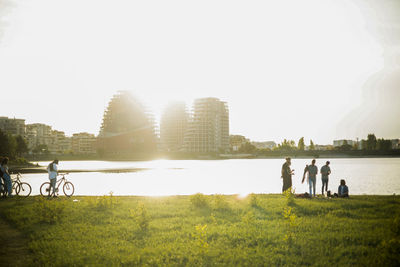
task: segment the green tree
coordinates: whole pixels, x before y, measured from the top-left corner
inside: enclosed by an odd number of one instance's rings
[[[275,150],[280,151],[293,151],[297,149],[295,141],[291,140],[284,139],[284,140],[281,144],[277,144],[279,145],[273,149]]]
[[[45,144],[39,144],[41,145],[37,145],[33,150],[34,153],[44,154],[48,154],[49,153],[48,148],[49,147]]]
[[[367,140],[366,143],[366,149],[369,150],[376,150],[377,146],[377,140],[375,135],[373,134],[368,134]]]
[[[249,142],[246,142],[246,143],[240,146],[239,151],[239,152],[244,153],[254,153],[257,149],[256,147]]]
[[[299,151],[304,151],[305,148],[304,137],[301,137],[298,142],[298,146],[297,146]]]
[[[392,146],[391,140],[386,140],[382,138],[377,140],[377,150],[386,151],[391,150]]]
[[[16,153],[16,146],[17,146],[15,138],[10,134],[6,133],[5,133],[0,130],[0,154],[11,158],[14,158]]]
[[[309,150],[315,150],[315,146],[313,141],[310,139],[310,143]]]
[[[18,156],[21,156],[21,154],[28,152],[28,147],[26,142],[24,138],[20,135],[19,135],[15,138],[16,142],[16,152]]]
[[[352,150],[358,150],[359,148],[358,143],[354,143],[352,147]]]

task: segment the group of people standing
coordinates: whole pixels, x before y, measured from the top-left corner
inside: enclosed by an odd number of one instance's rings
[[[309,197],[316,197],[316,181],[318,172],[318,168],[315,164],[317,160],[313,159],[310,165],[306,165],[303,175],[302,182],[303,184],[307,177],[307,181],[309,186]],[[282,166],[281,177],[283,180],[282,193],[292,187],[292,177],[294,174],[294,170],[290,168],[291,164],[291,157],[287,157],[285,162]],[[326,161],[326,165],[322,166],[320,170],[322,183],[322,196],[326,193],[328,197],[331,196],[330,192],[328,189],[329,175],[331,174],[330,163],[329,161]],[[333,196],[342,197],[348,197],[348,188],[346,185],[345,180],[341,180],[340,185],[338,189],[338,193]]]

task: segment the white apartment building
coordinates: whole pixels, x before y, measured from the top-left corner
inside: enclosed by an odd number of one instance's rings
[[[96,140],[97,140],[94,134],[86,133],[87,132],[83,132],[81,133],[77,133],[73,134],[72,139],[72,151],[76,154],[92,154],[96,153]]]
[[[20,119],[4,117],[0,117],[0,130],[4,132],[9,133],[13,135],[19,135],[24,136],[25,134],[25,121],[24,119]]]
[[[334,140],[333,142],[333,146],[335,147],[339,147],[347,143],[347,145],[354,146],[352,145],[357,144],[357,141],[343,139],[341,140]]]
[[[39,123],[35,123],[33,124],[27,124],[26,127],[26,135],[25,135],[28,145],[28,149],[31,150],[38,146],[43,144],[48,146],[49,150],[54,147],[53,143],[54,143],[51,126]]]
[[[223,102],[216,98],[202,98],[195,100],[193,108],[192,115],[189,125],[184,138],[184,151],[198,153],[224,153],[229,151],[229,112],[227,103]]]

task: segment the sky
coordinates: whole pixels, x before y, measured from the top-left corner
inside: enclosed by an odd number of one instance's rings
[[[230,133],[244,135],[254,141],[293,139],[297,141],[301,137],[319,144],[331,144],[334,139],[345,139],[365,138],[368,133],[375,133],[378,137],[400,138],[400,0],[364,0],[244,1],[228,0],[198,1],[42,0],[0,0],[0,88],[1,96],[0,115],[26,119],[26,123],[45,123],[70,135],[77,132],[88,132],[98,134],[104,111],[111,97],[119,90],[128,90],[143,102],[159,119],[169,101],[184,101],[189,109],[197,97],[217,97],[228,103],[230,114]]]

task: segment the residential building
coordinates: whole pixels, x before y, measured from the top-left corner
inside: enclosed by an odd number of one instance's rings
[[[51,126],[39,123],[35,123],[33,124],[27,124],[26,127],[26,138],[28,145],[28,150],[32,150],[39,145],[46,145],[49,149],[50,152],[50,146],[53,150],[54,146],[54,141],[52,135],[52,131]],[[53,151],[55,152],[55,148]]]
[[[61,153],[68,152],[72,151],[72,138],[70,137],[65,136],[65,133],[62,131],[53,130],[52,133],[51,132],[54,142],[54,151],[58,152],[56,153]]]
[[[251,141],[244,136],[240,135],[231,135],[229,136],[230,144],[230,149],[232,152],[236,152],[239,151],[240,147],[246,143]]]
[[[24,136],[25,134],[25,121],[24,119],[20,119],[4,117],[0,117],[0,130],[4,132],[9,133],[13,135],[19,135]]]
[[[177,152],[183,149],[184,136],[188,126],[189,120],[189,115],[186,109],[185,103],[179,102],[168,105],[163,114],[160,121],[160,132],[161,150],[171,152]]]
[[[391,141],[392,145],[392,149],[400,149],[400,139],[392,139]]]
[[[184,150],[188,152],[197,153],[224,153],[229,151],[229,112],[227,103],[223,102],[216,98],[201,98],[195,100],[191,118],[188,129],[185,134],[184,143]]]
[[[333,146],[335,147],[339,147],[347,144],[348,145],[353,146],[358,143],[357,142],[357,141],[343,139],[341,140],[334,140],[333,142]]]
[[[255,146],[258,149],[271,149],[271,150],[277,146],[276,142],[272,141],[257,142],[254,141],[250,143]]]
[[[87,132],[83,132],[81,133],[77,133],[73,134],[72,139],[72,150],[74,154],[92,154],[96,153],[96,140],[97,140],[94,134],[86,133]]]

